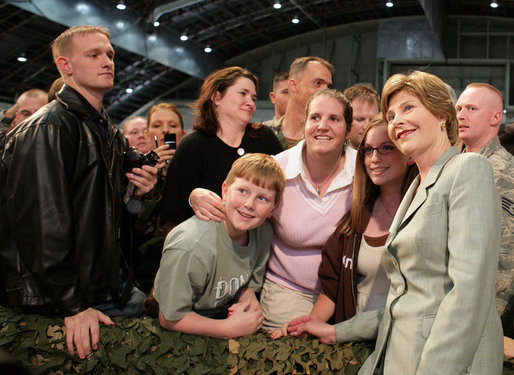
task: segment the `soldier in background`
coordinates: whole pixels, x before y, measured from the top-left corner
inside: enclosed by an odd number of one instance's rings
[[[314,56],[296,58],[290,66],[288,85],[288,100],[285,114],[271,128],[279,140],[284,150],[292,147],[302,140],[304,135],[305,113],[305,107],[310,97],[315,93],[323,89],[332,87],[332,76],[335,72],[333,65],[324,59]]]
[[[357,150],[363,137],[365,127],[379,112],[378,108],[379,96],[370,84],[364,83],[357,83],[352,86],[347,88],[344,92],[344,94],[350,102],[352,106],[353,112],[352,122],[350,131],[347,136],[347,144],[351,147]]]
[[[274,78],[273,85],[273,91],[269,92],[270,101],[274,104],[275,114],[273,119],[263,122],[264,125],[269,126],[277,126],[280,122],[281,117],[285,114],[286,109],[288,101],[288,84],[289,72],[287,71],[278,73]]]
[[[494,87],[485,83],[470,83],[457,100],[456,107],[459,124],[459,136],[465,146],[465,152],[476,152],[486,157],[491,163],[493,169],[495,182],[500,195],[502,211],[502,220],[500,254],[496,286],[496,298],[498,310],[501,316],[506,312],[509,300],[514,293],[513,277],[514,261],[513,249],[514,245],[514,177],[513,173],[514,157],[501,145],[497,135],[499,130],[503,112],[502,94]],[[504,323],[504,332],[509,331]]]

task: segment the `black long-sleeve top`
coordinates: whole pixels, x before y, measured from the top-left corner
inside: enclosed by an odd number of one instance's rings
[[[283,151],[282,147],[272,130],[265,126],[250,130],[248,125],[239,147],[232,147],[226,144],[218,137],[209,135],[199,130],[189,134],[181,141],[171,161],[169,166],[163,191],[163,196],[161,204],[161,223],[171,222],[178,224],[191,217],[194,213],[188,202],[190,192],[196,188],[205,188],[221,196],[221,186],[235,160],[246,153],[262,153],[273,155]]]

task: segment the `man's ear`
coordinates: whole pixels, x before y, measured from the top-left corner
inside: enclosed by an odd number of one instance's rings
[[[288,93],[295,92],[296,94],[297,90],[297,84],[295,79],[291,78],[288,82]]]
[[[500,125],[503,113],[500,111],[496,111],[492,113],[491,124],[493,127],[497,127]]]
[[[70,75],[72,75],[72,68],[71,64],[69,60],[66,56],[59,56],[56,61],[56,64],[59,71],[64,73],[69,76]]]
[[[275,103],[275,96],[273,91],[269,93],[270,100],[274,105]]]

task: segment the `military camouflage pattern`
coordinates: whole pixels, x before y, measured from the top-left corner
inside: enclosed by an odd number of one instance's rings
[[[292,143],[293,144],[288,144],[287,140],[284,135],[281,129],[281,126],[284,119],[284,115],[278,120],[271,120],[263,122],[262,124],[267,126],[270,127],[277,137],[282,146],[284,150],[286,150],[292,147],[301,141],[302,140],[298,140]]]
[[[307,337],[300,339],[289,337],[273,341],[264,332],[246,336],[238,339],[222,340],[167,331],[161,329],[156,319],[113,318],[115,325],[109,327],[101,325],[99,349],[82,361],[76,356],[71,357],[65,348],[64,328],[62,319],[55,319],[34,315],[21,315],[0,306],[0,346],[34,373],[51,374],[85,373],[106,374],[264,374],[356,374],[362,364],[372,351],[372,345],[368,343],[349,343],[342,345],[323,345],[316,339]]]
[[[497,307],[501,316],[504,312],[510,296],[514,294],[513,274],[514,266],[514,252],[513,254],[514,241],[514,157],[501,146],[498,137],[495,137],[480,150],[480,154],[486,157],[491,163],[493,170],[496,185],[498,189],[501,201],[502,215],[501,241],[499,263],[496,286],[497,298]]]

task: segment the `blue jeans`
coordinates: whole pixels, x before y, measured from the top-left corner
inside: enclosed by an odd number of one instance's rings
[[[146,296],[141,290],[134,286],[131,291],[130,297],[126,305],[122,306],[112,301],[106,302],[102,302],[92,306],[91,307],[98,310],[111,317],[115,316],[124,317],[141,317],[145,311],[145,307],[144,303]]]

